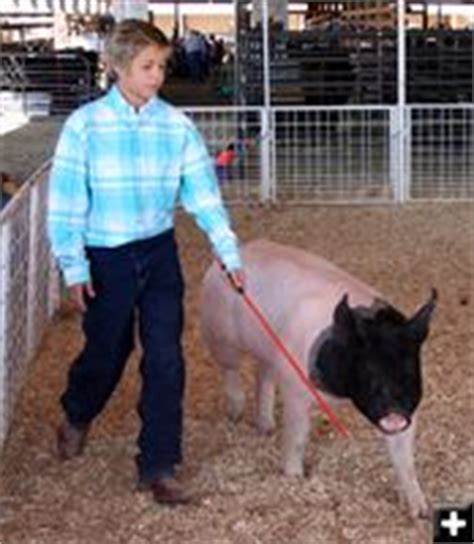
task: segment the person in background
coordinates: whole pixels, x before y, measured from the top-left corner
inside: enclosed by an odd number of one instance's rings
[[[221,182],[228,181],[231,177],[232,166],[236,158],[235,144],[231,143],[226,146],[227,147],[218,153],[215,160],[217,177]]]
[[[215,254],[224,264],[236,285],[245,286],[237,241],[221,199],[213,163],[195,126],[185,115],[156,96],[164,81],[171,43],[159,29],[146,22],[129,19],[116,25],[105,46],[105,62],[116,77],[116,82],[104,96],[76,110],[66,121],[57,145],[50,179],[48,207],[48,230],[53,252],[58,261],[71,296],[83,313],[84,347],[69,369],[67,386],[61,398],[64,418],[56,433],[59,458],[68,460],[82,453],[91,424],[101,412],[117,385],[133,347],[136,320],[143,353],[140,364],[142,383],[138,409],[141,425],[137,443],[138,489],[151,492],[156,502],[171,505],[190,502],[193,497],[186,485],[178,477],[176,470],[182,460],[183,405],[185,366],[182,347],[184,286],[174,229],[176,203],[179,199],[187,211],[194,215],[200,228],[208,235]]]
[[[183,45],[185,53],[189,76],[193,82],[199,82],[203,79],[202,66],[202,49],[201,40],[197,31],[191,30],[185,37]]]

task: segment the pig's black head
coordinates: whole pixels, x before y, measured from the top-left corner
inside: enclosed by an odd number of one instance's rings
[[[334,385],[337,393],[337,372],[341,380],[339,393],[349,397],[360,411],[375,425],[384,432],[390,434],[402,431],[410,425],[412,415],[421,400],[422,390],[420,355],[421,347],[428,334],[429,323],[436,304],[437,294],[433,288],[430,300],[417,311],[413,317],[407,318],[390,305],[383,305],[373,309],[349,307],[347,294],[340,301],[334,311],[332,332],[329,339],[322,345],[320,354],[321,368],[320,378],[328,377],[329,390]]]

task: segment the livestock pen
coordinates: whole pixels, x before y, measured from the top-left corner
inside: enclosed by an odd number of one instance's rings
[[[352,409],[344,408],[338,412],[352,433],[349,440],[340,437],[316,412],[306,457],[308,476],[302,480],[287,479],[279,473],[279,428],[273,437],[259,437],[253,427],[253,377],[250,364],[246,365],[245,382],[249,399],[243,420],[235,425],[225,420],[219,372],[201,342],[197,317],[200,281],[211,257],[208,245],[189,217],[178,213],[177,234],[187,283],[185,346],[188,367],[185,426],[185,462],[182,469],[201,499],[199,505],[170,509],[153,504],[146,495],[136,493],[133,458],[138,423],[135,410],[139,385],[137,367],[139,352],[133,355],[118,390],[94,427],[85,455],[65,464],[58,463],[55,453],[55,429],[60,417],[58,399],[63,387],[69,362],[81,345],[80,317],[65,300],[50,325],[21,387],[3,450],[1,535],[4,542],[89,543],[98,541],[114,543],[269,543],[293,541],[298,544],[360,542],[397,544],[429,541],[431,521],[414,525],[398,502],[388,457],[376,432]],[[417,202],[342,206],[266,204],[243,198],[231,208],[232,222],[243,241],[263,237],[301,247],[330,259],[377,288],[406,313],[411,313],[425,299],[432,285],[439,289],[440,301],[423,357],[424,393],[418,425],[417,460],[420,480],[430,500],[438,503],[472,501],[474,445],[471,430],[474,417],[472,347],[474,314],[472,296],[474,231],[472,202]],[[22,319],[20,328],[7,334],[21,334],[28,321]],[[18,298],[11,303],[25,304]]]
[[[350,406],[336,411],[351,433],[350,440],[339,436],[316,409],[306,456],[307,476],[303,479],[287,479],[279,473],[281,404],[277,402],[277,431],[269,437],[258,436],[253,425],[253,374],[250,360],[243,374],[248,400],[243,419],[235,425],[225,419],[221,377],[199,336],[198,311],[200,282],[212,256],[207,241],[188,216],[177,213],[177,237],[187,285],[184,345],[187,362],[184,475],[200,498],[199,504],[171,509],[154,504],[147,495],[137,493],[134,457],[138,429],[139,347],[132,356],[121,384],[92,430],[84,455],[64,464],[55,457],[56,428],[61,416],[59,401],[70,362],[81,346],[80,315],[61,294],[59,278],[46,241],[45,216],[48,170],[46,162],[10,201],[0,214],[0,431],[2,446],[0,540],[8,544],[158,543],[163,544],[321,544],[326,543],[411,544],[431,541],[431,519],[414,524],[398,501],[392,469],[378,433]],[[424,396],[420,407],[416,458],[420,483],[433,504],[465,504],[474,499],[474,395],[474,318],[473,295],[474,243],[474,108],[469,96],[446,94],[442,103],[431,102],[431,80],[422,88],[430,90],[430,100],[409,100],[410,66],[406,61],[403,0],[390,6],[399,6],[397,37],[390,31],[392,99],[384,99],[382,80],[369,80],[368,99],[341,103],[275,103],[271,94],[272,58],[260,32],[262,100],[255,105],[244,97],[225,107],[185,107],[201,131],[213,158],[232,143],[235,155],[220,183],[236,231],[243,242],[262,237],[305,249],[325,257],[376,288],[406,314],[412,314],[436,286],[440,299],[423,353]],[[41,159],[59,128],[36,122],[30,125]],[[96,95],[82,86],[74,89],[74,106]],[[26,145],[17,169],[25,168],[33,154]],[[68,103],[56,101],[55,113],[68,113]],[[238,1],[243,16],[247,0]],[[9,160],[9,148],[3,147],[5,160]],[[466,87],[472,91],[472,71]],[[268,21],[262,28],[268,35]]]

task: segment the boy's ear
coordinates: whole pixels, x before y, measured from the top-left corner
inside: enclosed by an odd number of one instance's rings
[[[104,65],[106,74],[113,77],[116,77],[116,73],[114,67],[112,63],[106,54],[101,55],[101,61]]]
[[[101,57],[101,60],[105,67],[105,70],[108,75],[116,79],[117,79],[120,74],[124,69],[124,67],[119,65],[115,62],[104,52]]]

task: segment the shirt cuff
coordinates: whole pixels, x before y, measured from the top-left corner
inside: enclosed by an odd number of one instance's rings
[[[242,268],[242,265],[239,253],[238,251],[227,251],[219,256],[228,271],[233,271]]]
[[[70,266],[63,270],[63,274],[65,282],[68,287],[75,284],[80,284],[89,283],[91,280],[89,267],[87,263]]]

